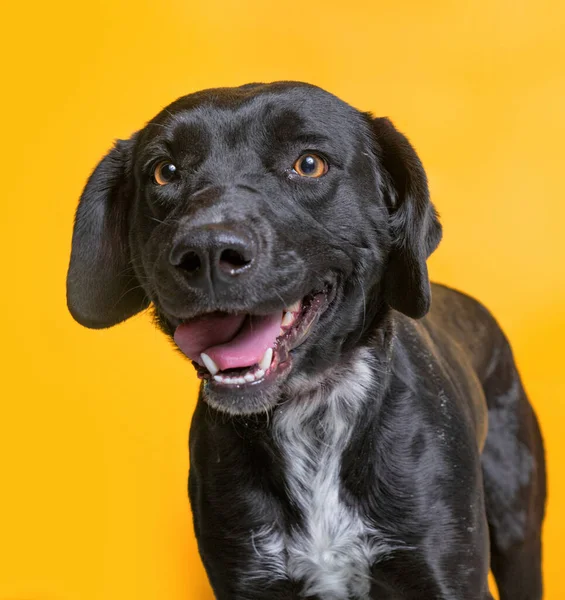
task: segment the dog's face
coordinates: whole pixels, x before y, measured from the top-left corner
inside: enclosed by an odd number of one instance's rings
[[[87,183],[77,212],[68,280],[68,306],[76,320],[89,327],[110,327],[152,304],[159,324],[193,363],[204,382],[204,399],[220,410],[240,414],[262,411],[275,405],[298,377],[312,376],[329,369],[369,335],[376,320],[389,306],[417,318],[428,312],[430,291],[425,260],[439,242],[441,229],[429,200],[425,173],[412,147],[387,119],[373,119],[314,86],[293,82],[203,91],[177,100],[128,140],[119,142],[101,162]]]

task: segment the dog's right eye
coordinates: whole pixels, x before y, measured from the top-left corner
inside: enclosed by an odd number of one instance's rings
[[[177,169],[175,165],[167,161],[162,161],[156,166],[153,174],[154,180],[158,185],[162,186],[166,185],[175,179],[177,175]]]
[[[310,153],[301,156],[293,165],[293,171],[302,177],[316,179],[321,177],[327,173],[328,167],[326,160],[316,154]]]

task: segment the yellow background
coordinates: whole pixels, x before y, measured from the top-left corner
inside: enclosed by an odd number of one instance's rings
[[[545,534],[546,599],[564,598],[562,542],[565,536],[565,483],[561,474],[565,451],[565,375],[562,358],[565,333],[564,153],[565,123],[565,3],[540,0],[290,2],[198,0],[56,1],[3,2],[2,26],[1,197],[0,226],[2,345],[0,392],[0,600],[208,600],[212,597],[196,552],[186,494],[187,432],[197,390],[193,372],[143,315],[110,331],[92,332],[77,326],[66,312],[64,286],[74,210],[85,179],[115,137],[126,137],[176,97],[204,87],[283,79],[306,80],[324,87],[360,108],[391,117],[415,144],[429,173],[433,197],[445,226],[445,239],[430,264],[434,278],[473,293],[491,307],[511,339],[528,390],[541,419],[550,463],[550,502]]]

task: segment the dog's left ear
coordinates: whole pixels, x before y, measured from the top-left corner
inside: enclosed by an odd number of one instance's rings
[[[132,268],[129,241],[129,219],[133,197],[132,152],[134,136],[128,140],[120,140],[102,160],[91,175],[82,194],[76,214],[72,242],[71,258],[67,278],[67,301],[69,310],[76,321],[89,328],[101,328],[110,327],[132,316],[147,307],[149,302]]]
[[[389,306],[413,318],[421,318],[429,311],[431,300],[431,293],[426,260],[439,244],[442,234],[442,229],[436,212],[430,201],[427,179],[423,166],[415,151],[405,136],[397,130],[388,118],[372,118],[371,123],[375,140],[377,156],[384,171],[382,186],[390,213],[389,221],[392,240],[392,245],[388,264],[384,278],[384,297]]]

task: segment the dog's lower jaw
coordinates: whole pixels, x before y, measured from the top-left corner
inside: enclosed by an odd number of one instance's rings
[[[348,359],[343,359],[339,364],[321,365],[312,365],[311,369],[306,368],[304,363],[312,363],[308,355],[303,355],[296,358],[296,364],[293,356],[286,372],[268,382],[268,385],[260,385],[239,390],[235,386],[231,389],[221,388],[211,385],[204,380],[201,387],[201,396],[206,403],[218,411],[235,416],[247,416],[260,413],[270,413],[279,405],[293,402],[314,394],[322,390],[329,391],[338,385],[349,365],[355,364],[357,355],[364,350],[358,349],[350,354]]]
[[[201,398],[210,406],[216,410],[223,413],[234,416],[248,416],[261,413],[269,413],[280,402],[282,384],[276,382],[271,383],[268,388],[260,389],[250,392],[240,393],[236,390],[214,390],[207,382],[203,382],[201,386]]]
[[[324,356],[324,348],[328,341],[321,342],[318,338],[318,332],[314,332],[311,339],[302,347],[292,351],[288,369],[277,378],[273,378],[267,385],[259,385],[244,389],[239,389],[235,386],[230,389],[209,386],[205,380],[201,388],[201,396],[205,402],[218,411],[235,416],[241,416],[264,413],[269,414],[281,404],[288,404],[321,392],[329,394],[348,378],[347,374],[356,374],[355,366],[369,359],[371,354],[365,345],[351,348],[333,346],[329,356]],[[373,334],[369,345],[378,350],[378,355],[382,357],[379,367],[381,374],[388,371],[393,344],[394,330],[394,321],[390,315],[390,311],[386,310],[379,317],[379,327]]]

